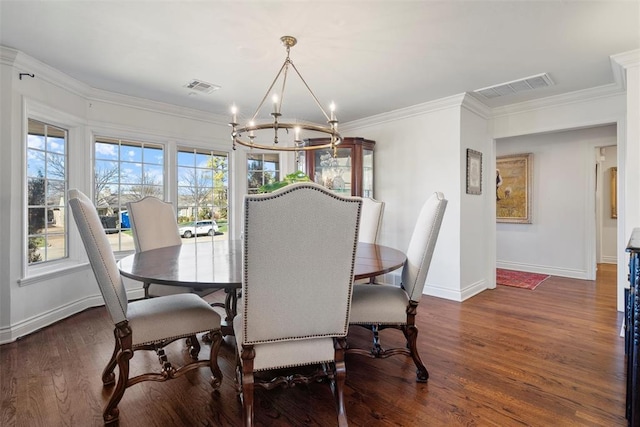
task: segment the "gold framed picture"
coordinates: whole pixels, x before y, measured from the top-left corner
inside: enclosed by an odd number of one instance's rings
[[[531,185],[532,181],[533,157],[532,153],[503,156],[496,157],[496,220],[500,223],[517,223],[528,224],[532,223],[531,214],[532,198]]]
[[[482,192],[482,153],[471,149],[467,149],[466,193],[469,194],[480,195]]]

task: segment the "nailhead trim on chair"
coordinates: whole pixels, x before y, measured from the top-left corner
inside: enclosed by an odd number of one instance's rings
[[[255,201],[260,202],[275,199],[283,196],[297,189],[306,188],[319,192],[341,201],[345,201],[353,203],[359,203],[358,215],[361,215],[362,204],[359,199],[346,198],[327,190],[323,187],[320,187],[315,184],[301,183],[295,183],[275,193],[264,194],[253,196],[245,196],[245,201]],[[314,335],[308,335],[278,339],[274,339],[257,342],[251,342],[251,344],[256,344],[274,342],[279,342],[297,339],[332,337],[336,336],[332,334],[318,334]],[[345,335],[349,325],[350,300],[347,309],[347,314],[344,320],[344,325]],[[246,310],[247,305],[246,302],[243,306],[244,314],[243,319],[245,331],[247,327]],[[248,288],[243,286],[243,297],[247,302],[249,297],[249,292]],[[248,250],[248,241],[246,233],[243,241],[245,254]],[[244,283],[248,283],[248,272],[245,268],[243,272],[244,278]],[[355,257],[353,257],[351,264],[352,278],[355,268]],[[248,218],[245,214],[244,230],[248,230]],[[349,294],[352,294],[353,278],[349,284]],[[356,227],[356,237],[359,232],[359,221]],[[357,249],[357,238],[354,247],[354,254]]]

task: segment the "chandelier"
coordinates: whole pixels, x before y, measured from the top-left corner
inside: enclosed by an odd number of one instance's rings
[[[338,131],[338,121],[335,114],[335,106],[332,102],[330,109],[330,115],[328,115],[306,82],[289,57],[290,49],[297,44],[297,38],[290,36],[284,36],[279,39],[286,48],[287,56],[277,75],[269,87],[253,115],[246,125],[240,127],[237,120],[238,111],[235,105],[231,108],[232,118],[230,125],[232,129],[231,133],[234,151],[237,144],[247,147],[275,151],[291,151],[295,152],[322,149],[332,149],[335,157],[336,146],[342,142],[342,138]],[[327,125],[315,124],[301,121],[292,122],[280,121],[282,114],[282,106],[289,69],[294,70],[327,120]],[[257,117],[267,98],[282,76],[282,83],[280,97],[275,92],[272,96],[273,104],[273,110],[270,114],[271,118],[268,122],[257,123]],[[307,145],[301,137],[301,131],[307,131],[329,135],[329,142],[321,145]]]

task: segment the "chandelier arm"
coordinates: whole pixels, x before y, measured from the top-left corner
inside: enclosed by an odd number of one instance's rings
[[[278,108],[278,112],[281,112],[284,97],[286,82],[287,80],[289,67],[288,66],[289,64],[293,65],[292,64],[290,60],[288,56],[285,62],[286,62],[287,66],[284,68],[284,72],[282,86],[279,102]]]
[[[291,65],[303,83],[321,111],[324,115],[328,122],[329,121],[331,120],[323,108],[321,104],[307,83],[300,73],[297,69],[295,65],[292,61],[289,61]]]
[[[291,61],[287,58],[281,67],[279,71],[269,87],[266,92],[263,98],[259,104],[254,114],[251,119],[252,121],[255,120],[266,99],[283,71],[284,70],[288,68],[287,65]]]

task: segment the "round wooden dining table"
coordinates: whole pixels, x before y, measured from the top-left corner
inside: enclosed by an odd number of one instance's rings
[[[197,290],[214,289],[224,289],[226,293],[224,306],[226,313],[226,322],[229,327],[237,309],[237,291],[242,285],[242,253],[241,240],[214,240],[212,241],[190,242],[179,245],[144,251],[127,256],[118,261],[118,266],[122,276],[146,283],[189,287]],[[395,270],[403,266],[406,258],[403,252],[387,246],[365,243],[358,243],[354,274],[355,280],[372,278]],[[227,328],[227,333],[232,333]]]

